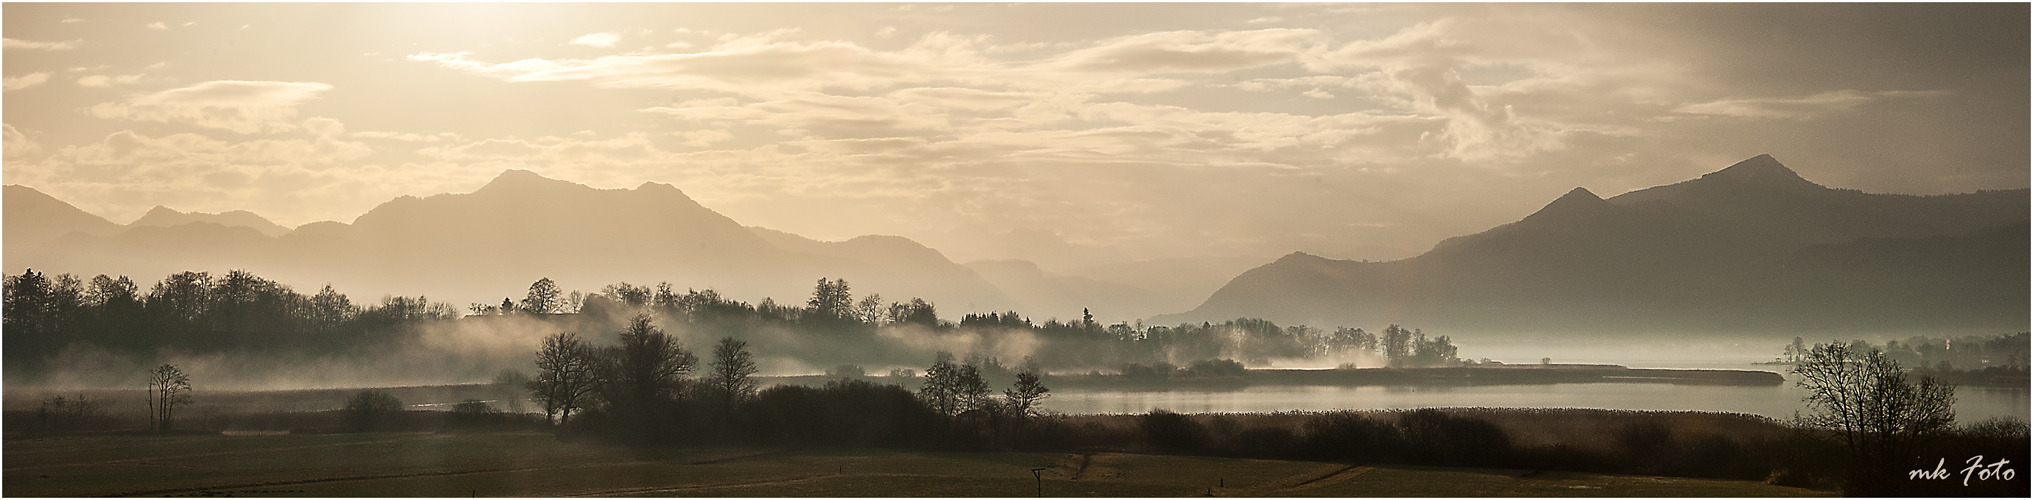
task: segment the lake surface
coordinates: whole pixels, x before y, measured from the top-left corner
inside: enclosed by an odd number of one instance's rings
[[[1356,410],[1459,407],[1590,408],[1636,410],[1688,410],[1745,413],[1785,420],[1808,411],[1803,399],[1808,393],[1789,382],[1778,386],[1733,386],[1630,383],[1464,386],[1255,386],[1232,391],[1204,390],[1142,391],[1075,389],[1053,390],[1042,405],[1051,410],[1071,414],[1098,413],[1141,413],[1160,408],[1180,413]],[[1958,422],[1969,423],[2000,416],[2010,416],[2029,421],[2029,389],[2021,388],[1965,387],[1958,387],[1955,408]]]

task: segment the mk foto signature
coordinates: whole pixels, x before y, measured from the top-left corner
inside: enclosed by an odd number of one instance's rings
[[[2013,469],[2003,468],[2010,460],[2001,459],[1996,462],[1987,464],[1983,463],[1983,455],[1976,455],[1965,461],[1969,466],[1959,470],[1962,477],[1962,484],[1967,487],[1972,477],[1978,481],[1999,480],[2013,480],[2017,472]],[[1932,470],[1920,469],[1909,471],[1909,480],[1940,480],[1952,478],[1950,471],[1945,468],[1945,458],[1938,460],[1936,468]]]

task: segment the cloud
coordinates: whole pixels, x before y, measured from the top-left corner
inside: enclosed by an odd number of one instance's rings
[[[85,20],[80,18],[71,17],[60,20],[61,23],[69,24],[76,23],[85,22]]]
[[[1323,34],[1314,30],[1292,29],[1214,32],[1184,31],[1161,32],[1121,37],[1099,42],[1096,46],[1067,53],[1048,65],[1076,68],[1082,71],[1152,73],[1204,72],[1229,71],[1297,61],[1297,57],[1308,52],[1322,49]]]
[[[533,163],[550,164],[563,167],[597,169],[602,165],[618,167],[634,162],[653,161],[665,158],[669,155],[655,146],[648,134],[638,132],[607,139],[571,139],[556,137],[542,137],[533,139],[493,138],[460,145],[427,147],[417,152],[423,156],[448,161],[496,161],[507,160],[526,164]]]
[[[45,42],[22,40],[7,38],[0,38],[0,46],[5,49],[44,50],[54,51],[75,49],[82,45],[83,40],[72,40],[57,42]]]
[[[146,25],[147,28],[158,30],[165,30],[169,29],[167,25],[164,22],[158,21]]]
[[[1947,91],[1895,91],[1871,92],[1846,89],[1819,93],[1797,98],[1754,98],[1724,99],[1687,105],[1674,109],[1675,113],[1740,118],[1806,120],[1837,112],[1850,111],[1862,105],[1888,99],[1938,97],[1948,95]]]
[[[10,124],[0,124],[0,156],[9,159],[19,159],[35,155],[41,151],[41,147],[33,140]]]
[[[50,77],[50,73],[44,72],[38,72],[20,77],[5,77],[4,80],[0,80],[0,89],[7,91],[11,91],[29,88],[37,86],[46,83]]]
[[[348,134],[354,137],[411,142],[437,142],[449,140],[457,140],[458,134],[448,132],[436,134],[407,133],[386,131],[361,131]]]
[[[327,84],[311,82],[235,81],[211,81],[187,87],[130,97],[123,102],[103,103],[87,108],[88,113],[98,118],[178,123],[228,130],[244,134],[287,131],[295,128],[296,106],[333,87]]]
[[[117,85],[132,85],[142,83],[146,74],[131,74],[129,75],[90,75],[77,79],[75,83],[80,86],[86,87],[101,88],[111,87]]]
[[[612,33],[599,32],[580,36],[570,41],[568,44],[602,48],[612,48],[620,41],[621,35]]]
[[[316,136],[327,137],[336,137],[344,134],[345,128],[342,122],[338,120],[322,117],[315,117],[304,120],[303,128],[307,131]]]

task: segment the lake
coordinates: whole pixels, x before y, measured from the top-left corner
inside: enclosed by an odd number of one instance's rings
[[[1465,386],[1253,386],[1237,390],[1195,390],[1139,391],[1078,389],[1053,390],[1042,405],[1051,410],[1071,414],[1098,413],[1142,413],[1158,408],[1180,413],[1357,410],[1456,407],[1590,408],[1637,410],[1685,410],[1748,413],[1786,420],[1808,410],[1803,400],[1807,392],[1789,382],[1778,386],[1681,385],[1653,383],[1610,383]],[[1971,423],[2002,415],[2029,421],[2029,389],[1966,386],[1957,388],[1956,414],[1958,422]]]

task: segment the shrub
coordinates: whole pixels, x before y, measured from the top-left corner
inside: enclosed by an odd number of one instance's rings
[[[355,431],[376,431],[392,429],[393,419],[402,412],[404,407],[400,400],[386,392],[377,390],[364,390],[349,399],[343,410],[348,427]]]
[[[1144,436],[1146,446],[1163,453],[1199,453],[1207,450],[1208,438],[1206,430],[1199,424],[1187,416],[1164,410],[1154,410],[1139,418],[1139,426]]]

